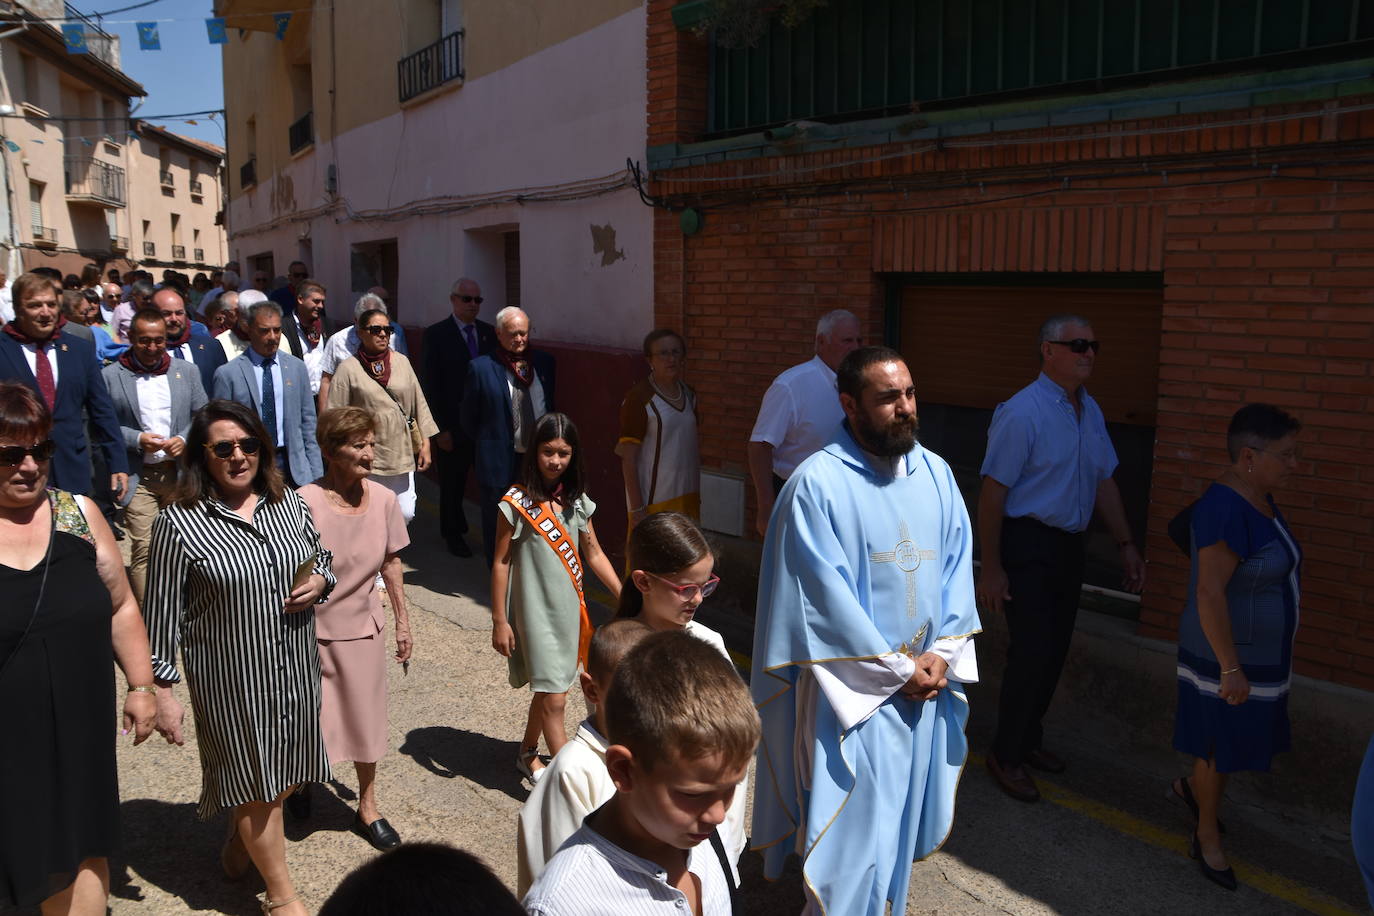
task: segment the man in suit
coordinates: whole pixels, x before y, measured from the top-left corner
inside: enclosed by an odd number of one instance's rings
[[[296,282],[297,296],[294,312],[284,313],[282,332],[284,342],[291,353],[306,364],[311,383],[312,394],[319,394],[327,340],[336,327],[326,314],[326,288],[316,281],[305,279]]]
[[[233,400],[253,408],[261,417],[276,448],[277,463],[289,484],[300,487],[323,475],[322,458],[315,438],[316,412],[305,363],[288,353],[280,352],[282,316],[279,305],[264,299],[251,306],[248,313],[250,343],[243,353],[217,370],[213,385],[213,397]]]
[[[459,415],[462,431],[474,444],[474,459],[479,485],[485,559],[490,567],[494,556],[497,506],[504,492],[515,480],[538,418],[554,409],[554,357],[529,347],[530,320],[523,310],[508,306],[495,315],[496,348],[489,354],[476,357],[469,363]]]
[[[495,327],[477,318],[483,300],[479,284],[463,277],[452,286],[450,297],[452,315],[427,328],[423,337],[421,382],[425,397],[440,431],[434,440],[433,452],[440,489],[440,529],[451,553],[467,558],[473,554],[465,539],[468,527],[463,505],[469,471],[474,460],[474,442],[462,431],[459,416],[469,364],[478,357],[491,353],[498,345]]]
[[[166,350],[173,358],[192,363],[199,373],[203,391],[209,391],[213,385],[214,372],[226,362],[224,350],[213,337],[206,333],[197,332],[192,326],[186,308],[185,300],[175,288],[165,287],[156,291],[152,298],[152,308],[160,313],[165,320]]]
[[[124,514],[131,547],[130,580],[136,599],[143,604],[151,529],[155,517],[176,483],[177,459],[184,451],[193,413],[208,401],[197,366],[170,354],[168,350],[168,322],[158,310],[147,309],[136,312],[130,324],[130,348],[103,370],[129,462],[131,495]]]
[[[110,489],[122,500],[128,482],[127,463],[107,389],[102,379],[93,344],[58,329],[58,290],[49,278],[28,272],[17,279],[12,286],[15,318],[4,326],[0,339],[0,378],[22,382],[37,392],[50,409],[53,417],[52,437],[57,449],[51,461],[50,482],[52,486],[83,495],[91,492],[91,445],[86,432],[86,415],[110,472]]]

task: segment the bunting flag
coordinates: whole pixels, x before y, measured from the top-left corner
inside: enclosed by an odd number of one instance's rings
[[[208,40],[210,44],[227,44],[227,31],[225,19],[222,17],[214,17],[205,20],[207,32]]]
[[[84,25],[74,23],[68,23],[60,25],[67,53],[74,54],[83,54],[88,53],[88,49]]]
[[[283,40],[288,27],[292,18],[292,13],[288,12],[278,12],[273,14],[275,25],[275,32],[277,40]]]
[[[157,22],[140,22],[136,23],[140,49],[145,50],[160,50],[160,40]]]
[[[10,152],[19,152],[21,148],[18,144],[14,142],[9,140],[4,140],[5,144]]]

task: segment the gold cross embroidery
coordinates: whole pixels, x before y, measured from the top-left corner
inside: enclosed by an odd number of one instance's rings
[[[906,608],[907,616],[914,619],[917,615],[917,580],[916,573],[923,561],[936,559],[935,550],[918,549],[910,535],[907,524],[903,521],[899,528],[900,539],[893,551],[875,552],[870,553],[870,560],[874,563],[895,563],[906,576]]]

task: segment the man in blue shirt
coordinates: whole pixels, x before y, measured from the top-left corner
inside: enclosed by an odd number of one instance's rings
[[[1036,380],[996,408],[990,427],[977,514],[982,565],[976,591],[980,607],[994,612],[1005,611],[1010,638],[999,706],[998,728],[986,765],[1000,786],[1015,799],[1034,803],[1040,794],[1025,766],[1053,773],[1064,770],[1064,761],[1042,747],[1042,720],[1050,704],[1072,639],[1084,567],[1084,533],[1096,509],[1119,545],[1126,589],[1137,591],[1144,585],[1144,562],[1132,540],[1119,491],[1112,477],[1118,459],[1107,433],[1101,409],[1083,388],[1093,369],[1099,345],[1086,318],[1058,314],[1042,324],[1039,337],[1042,371]]]

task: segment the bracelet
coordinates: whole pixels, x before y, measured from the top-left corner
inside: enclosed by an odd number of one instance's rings
[[[129,685],[127,693],[145,693],[156,694],[158,688],[154,685],[137,685],[139,686]]]
[[[1242,669],[1240,665],[1227,669],[1220,671],[1221,675],[1227,675],[1235,673],[1241,671]]]

